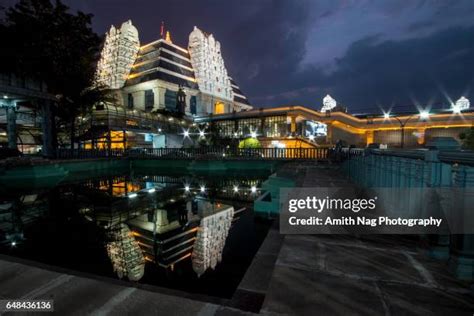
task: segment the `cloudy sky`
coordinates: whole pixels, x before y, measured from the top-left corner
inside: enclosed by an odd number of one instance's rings
[[[139,30],[141,43],[145,43],[159,38],[160,24],[164,20],[176,44],[186,46],[193,25],[213,34],[221,42],[224,59],[230,75],[237,81],[254,106],[260,107],[295,104],[319,108],[325,95],[330,94],[341,104],[348,106],[351,112],[373,112],[380,108],[394,107],[399,110],[422,106],[448,106],[450,101],[464,95],[474,101],[474,0],[393,1],[283,0],[148,0],[65,0],[73,8],[94,14],[94,29],[102,34],[113,24],[117,25],[130,18]]]

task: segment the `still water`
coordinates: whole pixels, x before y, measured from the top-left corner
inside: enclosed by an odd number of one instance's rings
[[[180,174],[127,172],[128,173],[91,178],[78,182],[70,181],[47,188],[32,188],[25,184],[23,188],[3,189],[0,193],[0,253],[79,271],[162,287],[219,297],[230,298],[235,290],[267,233],[271,221],[253,215],[252,206],[253,200],[259,196],[261,183],[270,175],[265,173],[205,175]]]

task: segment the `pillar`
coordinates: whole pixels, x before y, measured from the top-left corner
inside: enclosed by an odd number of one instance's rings
[[[158,87],[152,89],[154,96],[154,100],[153,109],[151,110],[155,110],[160,108],[160,92]]]
[[[158,97],[157,95],[158,101],[158,108],[160,109],[164,109],[165,107],[165,96],[166,88],[162,87],[158,87]]]
[[[327,123],[327,130],[326,139],[326,143],[331,144],[333,143],[333,128],[332,123]]]
[[[52,119],[52,113],[51,109],[52,105],[52,102],[48,100],[44,100],[39,104],[41,105],[42,125],[41,123],[42,128],[43,142],[42,155],[45,157],[52,157],[54,154],[53,141],[52,126],[53,124]]]
[[[424,145],[425,141],[425,134],[426,128],[421,128],[417,129],[417,141],[418,145]]]
[[[292,136],[296,134],[296,116],[291,116],[290,135],[291,134]]]
[[[366,145],[368,145],[372,143],[374,143],[374,131],[367,131],[366,134]]]
[[[145,110],[145,91],[143,90],[139,91],[137,91],[132,93],[133,97],[134,105],[134,109]]]
[[[12,101],[11,100],[6,108],[7,122],[8,148],[16,149],[17,147],[17,138],[16,117],[16,110],[14,105]]]

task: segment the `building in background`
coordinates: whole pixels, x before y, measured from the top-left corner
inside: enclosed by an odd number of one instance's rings
[[[258,138],[263,147],[288,148],[303,148],[323,146],[331,146],[340,140],[348,146],[364,147],[373,143],[386,145],[390,147],[422,147],[434,137],[451,137],[459,141],[459,135],[474,126],[474,112],[467,105],[470,101],[464,97],[460,99],[463,103],[463,109],[453,108],[448,110],[418,111],[398,113],[360,114],[347,114],[347,108],[337,105],[333,98],[326,96],[323,101],[323,111],[318,111],[302,106],[287,106],[268,108],[237,113],[198,117],[194,120],[198,123],[209,123],[223,138],[245,138],[249,137]]]

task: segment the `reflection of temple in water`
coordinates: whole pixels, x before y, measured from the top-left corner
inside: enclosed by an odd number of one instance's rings
[[[34,244],[33,238],[41,240],[50,240],[54,238],[54,231],[44,233],[37,226],[47,223],[65,235],[65,246],[68,241],[75,242],[74,237],[75,233],[81,231],[102,242],[114,272],[121,278],[137,281],[144,277],[146,261],[160,268],[173,271],[177,263],[187,259],[183,266],[191,268],[200,276],[209,268],[214,269],[222,259],[222,254],[231,225],[240,217],[240,213],[255,197],[250,188],[260,186],[261,178],[255,175],[250,178],[227,177],[197,178],[186,176],[134,175],[133,177],[125,176],[114,176],[92,179],[80,183],[58,186],[51,190],[25,194],[13,192],[0,201],[0,247],[24,251],[18,248],[28,243],[29,247]],[[62,229],[70,226],[73,230],[70,235]],[[234,205],[240,205],[241,211],[234,211]],[[205,193],[200,190],[205,184]]]
[[[151,214],[144,214],[128,221],[130,227],[144,254],[147,261],[152,262],[161,267],[173,269],[176,263],[191,257],[193,261],[193,268],[198,275],[202,274],[209,268],[215,268],[216,264],[221,261],[226,238],[234,218],[234,210],[232,206],[196,199],[181,205],[175,204],[176,210],[157,209]]]
[[[131,281],[138,281],[143,277],[145,270],[145,260],[142,252],[137,242],[134,238],[127,225],[121,224],[114,228],[108,233],[108,237],[112,240],[107,243],[106,247],[108,255],[112,262],[114,271],[118,276],[120,278],[126,277]]]

